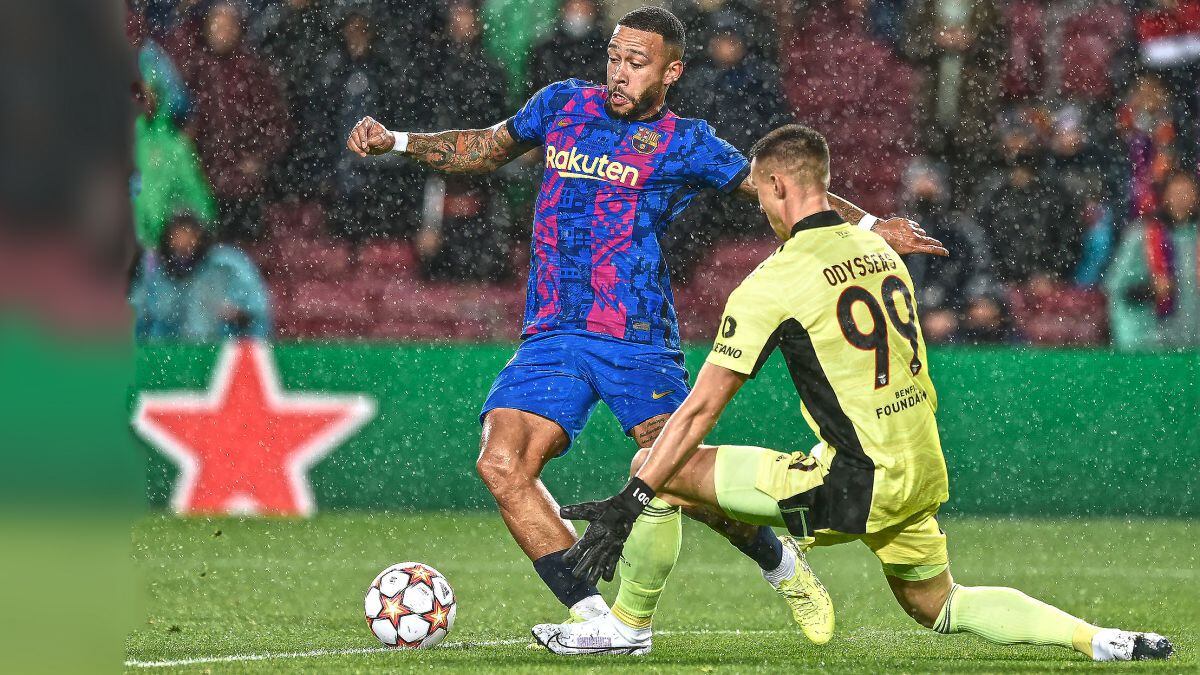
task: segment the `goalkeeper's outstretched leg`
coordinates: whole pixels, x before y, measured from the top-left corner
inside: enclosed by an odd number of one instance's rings
[[[821,530],[798,532],[786,545],[788,569],[779,580],[768,578],[787,600],[804,633],[817,644],[827,641],[833,632],[833,603],[803,557],[810,547],[862,541],[878,556],[893,594],[905,612],[923,626],[942,634],[970,633],[999,644],[1053,645],[1072,649],[1095,661],[1163,660],[1174,652],[1170,641],[1159,634],[1098,627],[1012,588],[963,586],[954,582],[948,567],[944,536],[935,520],[936,508],[913,507],[913,516],[886,530],[858,535]],[[644,654],[650,651],[649,617],[679,549],[670,535],[678,536],[678,507],[700,509],[754,525],[786,527],[778,501],[758,488],[775,483],[769,474],[776,469],[812,485],[792,481],[789,486],[817,490],[825,471],[819,454],[781,453],[763,448],[740,446],[700,446],[659,492],[639,519],[625,546],[639,546],[638,529],[660,528],[657,536],[645,538],[659,542],[657,550],[641,556],[647,568],[633,571],[622,565],[622,573],[642,580],[634,602],[619,597],[612,613],[581,624],[535,626],[534,633],[540,643],[559,654],[606,653]],[[622,615],[628,607],[636,608],[638,628]]]
[[[901,607],[921,625],[944,634],[964,632],[974,634],[998,644],[1021,644],[1054,645],[1072,649],[1096,661],[1118,661],[1166,659],[1174,650],[1169,640],[1157,634],[1098,627],[1012,588],[963,586],[954,582],[948,568],[932,578],[915,582],[888,575],[888,583]]]

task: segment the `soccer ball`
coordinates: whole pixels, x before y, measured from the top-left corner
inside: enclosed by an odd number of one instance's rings
[[[365,612],[366,622],[375,636],[385,645],[398,648],[421,649],[433,647],[443,641],[453,627],[456,613],[456,601],[449,583],[437,570],[418,562],[405,562],[389,566],[377,576],[368,588],[365,599]]]

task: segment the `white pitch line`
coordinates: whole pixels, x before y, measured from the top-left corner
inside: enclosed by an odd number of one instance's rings
[[[152,661],[128,660],[124,662],[125,667],[142,668],[160,668],[207,664],[258,661],[281,659],[305,658],[336,655],[367,654],[391,650],[385,646],[376,648],[361,648],[334,650],[323,649],[300,652],[255,654],[189,658],[185,659]]]
[[[395,648],[381,647],[337,649],[321,649],[299,652],[253,654],[201,657],[173,660],[150,661],[128,660],[123,664],[127,667],[148,668],[175,667],[192,665],[289,659],[378,653],[402,651]],[[439,648],[454,648],[500,646],[520,644],[526,640],[511,639],[507,640],[483,641],[475,642],[467,641],[441,644]]]
[[[138,660],[125,660],[124,666],[132,668],[163,668],[222,663],[229,663],[292,659],[379,653],[403,651],[388,647],[372,647],[368,648],[321,649],[299,652],[248,654],[200,657],[172,660],[144,661]],[[781,630],[701,630],[658,631],[656,635],[735,635],[739,634],[752,635],[790,633],[795,631]],[[444,643],[437,648],[456,649],[483,647],[508,646],[529,643],[529,638],[480,641],[461,641]]]

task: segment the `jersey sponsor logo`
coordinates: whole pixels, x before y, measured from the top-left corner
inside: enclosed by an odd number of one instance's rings
[[[717,342],[714,345],[713,351],[719,354],[725,355],[735,359],[740,358],[744,354],[742,350]]]
[[[894,392],[896,400],[876,409],[877,419],[907,410],[927,400],[929,395],[925,390],[913,385],[902,390]]]
[[[885,254],[868,253],[824,268],[822,272],[825,279],[830,286],[835,286],[853,279],[897,269],[897,263],[895,259]]]
[[[672,393],[675,390],[666,390],[668,391],[660,392],[656,391],[652,391],[652,397],[654,400],[658,400]]]
[[[568,150],[559,150],[551,145],[546,145],[546,167],[558,170],[560,176],[614,182],[632,187],[636,187],[640,178],[640,171],[635,167],[611,160],[605,155],[598,157],[579,152],[573,147]]]
[[[726,316],[722,326],[722,337],[726,338],[730,338],[734,336],[737,328],[737,323],[734,317],[730,316]]]
[[[632,144],[635,150],[642,154],[651,154],[657,147],[661,136],[661,132],[654,131],[647,127],[641,127],[634,135],[632,139]]]

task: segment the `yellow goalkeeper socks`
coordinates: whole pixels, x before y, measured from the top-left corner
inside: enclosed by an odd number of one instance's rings
[[[680,509],[660,499],[654,498],[637,520],[625,544],[619,565],[621,576],[620,586],[612,611],[615,617],[626,625],[640,629],[649,627],[667,579],[677,560],[682,540]]]
[[[1100,629],[1078,618],[1011,588],[997,587],[968,587],[955,584],[933,628],[940,633],[969,632],[999,644],[1019,644],[1056,645],[1074,649],[1090,658],[1092,654],[1092,638]]]

